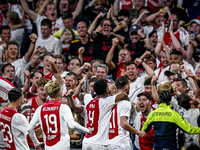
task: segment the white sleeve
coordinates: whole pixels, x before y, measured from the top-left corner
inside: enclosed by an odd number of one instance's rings
[[[73,120],[69,120],[67,123],[70,128],[79,132],[81,132],[89,134],[89,130],[86,128],[78,124],[78,123]]]
[[[62,46],[62,44],[59,39],[54,45],[53,48],[53,53],[56,54],[61,54]]]
[[[128,101],[124,101],[126,100],[119,102],[118,105],[121,103],[122,105],[120,114],[120,118],[122,116],[130,117],[131,107],[131,103]]]
[[[106,97],[104,101],[105,101],[104,107],[107,107],[104,109],[111,109],[118,103],[115,103],[115,100],[117,95],[112,96]]]
[[[28,127],[28,132],[31,139],[35,146],[35,147],[39,145],[40,143],[37,139],[35,133],[34,128],[35,130],[35,127],[39,124],[39,120],[41,108],[43,106],[39,106],[36,110],[30,123]]]
[[[160,25],[159,28],[156,29],[157,33],[158,39],[162,36],[162,25]]]
[[[15,127],[15,129],[20,131],[26,135],[28,134],[28,125],[29,125],[27,120],[26,120],[25,116],[19,113],[17,113],[13,116],[12,123],[10,123],[15,125],[17,126],[12,126],[14,129]]]
[[[90,101],[94,99],[93,98],[91,94],[85,94],[84,97],[84,103],[86,107]]]
[[[65,105],[61,104],[60,108],[61,106],[60,110],[61,108],[61,115],[65,122],[68,122],[70,120],[74,120],[72,113],[68,105]]]

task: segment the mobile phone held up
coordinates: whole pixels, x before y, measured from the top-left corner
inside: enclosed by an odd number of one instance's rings
[[[191,34],[194,38],[195,36],[195,31],[191,31]]]

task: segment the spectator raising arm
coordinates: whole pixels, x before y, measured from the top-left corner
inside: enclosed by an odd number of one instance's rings
[[[195,46],[197,46],[197,44],[195,40],[194,42],[194,38],[191,34],[188,38],[189,46],[188,44],[187,51],[187,59],[188,63],[192,65],[194,68],[195,62],[195,61],[193,57],[194,49],[195,51]]]
[[[112,70],[116,67],[114,63],[112,61],[114,53],[115,48],[117,45],[119,41],[117,38],[113,38],[112,41],[112,46],[107,55],[106,59],[106,63],[109,69]]]
[[[155,75],[154,71],[150,68],[152,67],[150,67],[142,60],[138,58],[137,59],[136,57],[135,62],[139,67],[140,63],[144,68],[149,76],[148,77],[148,78],[153,76],[154,75]],[[147,77],[146,76],[146,78],[147,78]]]
[[[30,84],[30,72],[27,70],[26,70],[23,72],[26,77],[26,80],[23,88],[21,89],[23,94],[24,94],[28,91]]]
[[[100,13],[99,14],[95,19],[90,26],[89,31],[88,29],[88,34],[92,37],[90,38],[95,38],[96,37],[96,33],[94,32],[93,32],[95,28],[96,24],[98,20],[99,19],[105,16],[104,15],[102,12]]]
[[[35,43],[38,37],[37,36],[35,33],[32,33],[29,37],[31,41],[31,43],[29,47],[28,51],[25,55],[24,58],[27,63],[29,62],[31,58],[35,48]]]
[[[72,12],[73,18],[73,19],[77,19],[75,18],[78,17],[82,11],[83,9],[84,4],[84,0],[78,0],[78,3],[74,12]]]
[[[172,19],[169,27],[169,31],[172,41],[173,44],[176,49],[176,50],[181,51],[183,58],[183,59],[187,59],[187,53],[181,45],[180,43],[175,36],[173,32],[173,21]]]
[[[35,21],[37,17],[37,15],[34,11],[30,10],[30,9],[26,1],[27,0],[20,0],[21,4],[22,7],[26,14],[28,14],[28,15],[31,19],[31,20]]]
[[[163,16],[168,12],[164,9],[159,10],[157,13],[155,13],[150,15],[147,19],[148,23],[154,27],[156,29],[160,27],[160,24],[157,20],[156,22],[157,17],[162,16]]]
[[[81,113],[83,110],[84,109],[81,105],[77,104],[73,97],[73,96],[75,89],[74,90],[70,89],[66,95],[67,97],[68,95],[69,105],[74,109],[75,113]]]
[[[64,83],[64,80],[58,72],[58,71],[55,64],[56,63],[56,59],[52,57],[49,58],[50,66],[50,70],[51,72],[61,85]]]

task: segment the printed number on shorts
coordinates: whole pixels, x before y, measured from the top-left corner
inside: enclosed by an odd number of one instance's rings
[[[4,137],[4,141],[7,142],[12,143],[13,141],[13,140],[10,127],[8,124],[3,124],[5,123],[1,122],[1,126],[2,124],[1,129],[2,130]]]
[[[57,133],[58,130],[57,125],[57,121],[56,123],[57,118],[55,114],[49,114],[51,115],[46,114],[44,117],[46,121],[47,129],[47,134],[49,134],[49,132],[53,133],[53,134]]]

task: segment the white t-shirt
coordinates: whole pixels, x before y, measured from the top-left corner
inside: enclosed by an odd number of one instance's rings
[[[25,32],[24,28],[18,28],[20,29],[12,30],[11,32],[11,36],[10,41],[16,41],[19,45],[19,50],[22,44],[23,39]]]
[[[129,96],[128,94],[131,103],[134,104],[136,104],[137,100],[137,95],[142,92],[144,91],[144,86],[145,76],[140,76],[142,77],[137,77],[137,78],[134,82],[130,83],[130,85]]]
[[[55,37],[51,35],[49,38],[44,40],[40,37],[39,36],[35,44],[35,47],[39,46],[43,47],[44,46],[47,50],[48,52],[55,55],[56,54],[61,54],[62,49],[60,40]]]
[[[18,59],[12,63],[11,63],[15,68],[15,79],[16,77],[15,81],[22,85],[24,85],[25,81],[25,76],[23,72],[24,72],[27,67],[28,63],[28,62],[25,61],[24,57],[20,59]]]
[[[28,131],[28,123],[24,115],[21,114],[12,108],[8,107],[7,107],[1,112],[0,117],[1,123],[0,121],[1,127],[1,131],[3,132],[4,136],[5,147],[9,148],[10,149],[23,150],[29,150],[29,148],[26,137],[27,137]]]
[[[70,141],[70,140],[68,132],[68,128],[65,127],[67,126],[66,123],[70,120],[74,120],[70,108],[66,105],[61,104],[59,100],[50,100],[50,101],[43,105],[38,107],[38,109],[36,110],[34,115],[32,119],[28,128],[29,131],[34,129],[37,126],[38,122],[41,126],[43,133],[43,137],[45,145],[45,149],[48,150],[57,150],[61,149],[65,150],[68,145],[69,147]],[[38,145],[38,141],[33,141],[34,145]]]
[[[172,105],[174,109],[173,110],[178,112],[181,116],[185,116],[184,115],[186,111],[186,109],[185,109],[179,105],[178,104],[177,97],[176,96],[172,96],[172,98],[170,102]]]
[[[38,33],[38,37],[39,37],[43,36],[41,34],[41,21],[46,18],[48,17],[44,16],[41,16],[37,14],[37,17],[35,21],[33,22],[36,24]],[[61,17],[59,18],[58,19],[57,17],[56,22],[52,22],[52,25],[56,26],[55,27],[55,28],[52,32],[53,34],[56,30],[57,31],[60,29],[64,29],[63,21]]]
[[[167,76],[164,75],[164,73],[167,69],[168,71],[170,66],[168,66],[164,68],[159,68],[154,71],[156,73],[154,74],[158,76],[157,84],[159,84],[163,82],[166,82],[167,80]]]
[[[184,114],[184,116],[183,116],[185,120],[189,122],[191,125],[192,126],[198,127],[197,120],[200,114],[199,109],[191,109],[187,110]],[[192,143],[198,146],[199,146],[199,134],[193,134],[193,135],[185,133],[185,147],[188,148]]]
[[[36,42],[36,46],[35,44],[36,47],[39,46],[43,47],[44,46],[47,50],[49,53],[56,54],[61,54],[62,49],[60,40],[55,37],[51,35],[50,36],[48,39],[43,40],[41,37],[42,36],[39,36]]]
[[[131,103],[128,101],[123,100],[125,101],[121,101],[116,105],[115,105],[112,111],[112,113],[110,121],[109,139],[109,145],[117,145],[122,147],[126,147],[122,145],[125,145],[131,148],[132,142],[130,138],[129,132],[121,127],[120,124],[120,118],[121,116],[125,116],[128,117],[127,122],[129,123],[130,116],[131,110]]]
[[[154,29],[154,27],[150,25],[146,26],[144,26],[143,29],[144,29],[144,33],[145,37],[149,39],[149,35]]]
[[[69,71],[64,71],[61,75],[62,78],[65,78],[68,72],[69,74]],[[56,80],[57,79],[53,76],[52,75],[52,80]]]
[[[90,128],[92,131],[92,135],[88,135],[86,134],[83,140],[83,145],[86,144],[91,144],[108,145],[109,135],[109,126],[112,108],[116,105],[115,100],[116,95],[104,98],[98,98],[92,99],[94,98],[90,95],[92,94],[86,94],[84,97],[84,102],[86,107],[87,113],[87,128]]]

